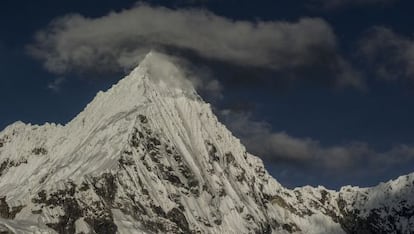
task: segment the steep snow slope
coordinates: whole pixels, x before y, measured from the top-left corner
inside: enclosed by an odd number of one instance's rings
[[[266,172],[260,159],[246,152],[245,147],[217,120],[209,105],[200,98],[181,70],[172,63],[167,56],[151,52],[131,74],[107,91],[98,93],[94,100],[74,119],[64,126],[50,124],[35,126],[18,122],[8,127],[0,133],[0,219],[0,227],[13,233],[32,233],[31,228],[51,233],[283,233],[396,233],[409,233],[414,230],[412,193],[414,177],[410,175],[374,188],[361,189],[353,187],[345,187],[338,192],[317,188],[307,187],[290,190],[283,187]]]

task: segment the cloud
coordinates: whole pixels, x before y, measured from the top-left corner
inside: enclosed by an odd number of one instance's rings
[[[151,53],[147,55],[147,59],[141,63],[148,67],[152,75],[151,78],[156,80],[162,78],[168,84],[174,87],[179,87],[185,90],[189,88],[192,92],[194,87],[200,93],[205,95],[211,101],[219,101],[222,97],[222,86],[220,82],[215,79],[210,73],[210,70],[200,67],[195,66],[187,60],[181,58],[160,53],[151,50]]]
[[[273,21],[266,22],[260,21],[255,22],[239,21],[219,16],[206,10],[188,9],[171,9],[163,7],[152,7],[144,4],[140,4],[132,8],[118,12],[112,12],[105,16],[97,18],[89,18],[76,14],[66,16],[53,20],[48,27],[38,32],[35,37],[34,43],[27,47],[31,55],[43,62],[45,68],[54,73],[61,74],[72,72],[127,70],[137,65],[144,55],[151,49],[170,53],[174,51],[188,51],[206,59],[233,64],[240,66],[257,67],[279,71],[283,70],[312,69],[316,67],[329,71],[329,76],[336,77],[339,84],[357,86],[361,83],[359,75],[352,67],[338,52],[336,37],[329,24],[319,18],[302,18],[295,22]]]
[[[315,4],[317,6],[321,7],[325,9],[336,9],[345,7],[358,6],[376,5],[385,6],[389,4],[391,4],[399,0],[311,0],[311,2]]]
[[[359,50],[361,55],[367,63],[379,78],[387,80],[406,79],[414,81],[414,38],[403,36],[396,33],[390,29],[383,27],[374,27],[366,33],[359,43]]]
[[[365,176],[371,176],[389,171],[395,167],[414,162],[414,147],[407,145],[398,145],[387,151],[383,152],[374,151],[368,144],[361,142],[353,142],[344,145],[322,146],[320,142],[311,138],[299,138],[288,135],[286,132],[273,132],[270,125],[267,123],[253,120],[249,113],[224,110],[219,114],[229,128],[239,137],[246,146],[249,151],[274,164],[285,163],[310,170],[314,170],[333,175],[348,173],[359,173]]]
[[[61,89],[62,84],[64,83],[66,79],[63,77],[59,77],[48,84],[47,87],[49,89],[56,93],[60,91]]]

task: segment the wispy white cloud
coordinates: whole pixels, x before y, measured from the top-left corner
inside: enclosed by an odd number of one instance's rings
[[[59,92],[61,89],[62,84],[65,82],[65,78],[63,77],[59,77],[52,81],[53,82],[48,83],[47,88],[53,91],[54,92]]]
[[[307,169],[321,170],[327,173],[337,174],[353,172],[371,176],[391,170],[395,167],[414,162],[414,146],[400,144],[387,151],[381,152],[376,151],[367,144],[362,142],[353,142],[344,145],[322,146],[320,142],[311,138],[299,138],[288,135],[286,132],[273,132],[270,125],[266,122],[256,121],[252,119],[250,114],[241,112],[234,112],[229,110],[221,111],[221,116],[228,126],[242,141],[251,152],[262,157],[268,161],[276,163],[282,162],[286,162],[292,165],[306,165]]]
[[[409,37],[398,34],[386,27],[374,27],[365,34],[365,35],[361,40],[359,44],[360,53],[364,59],[379,78],[386,79],[386,80],[407,79],[414,81],[414,37]]]
[[[33,44],[28,47],[30,54],[41,61],[49,71],[59,74],[76,71],[100,71],[126,69],[136,66],[145,54],[151,49],[166,51],[179,50],[190,51],[205,58],[238,65],[266,68],[275,70],[309,68],[318,66],[330,71],[340,84],[357,86],[361,83],[360,76],[346,60],[338,53],[336,37],[330,25],[321,18],[303,18],[295,22],[273,21],[266,22],[260,21],[254,22],[234,20],[216,15],[206,10],[188,9],[171,9],[140,4],[130,9],[116,12],[97,18],[89,18],[79,15],[69,15],[56,19],[46,28],[37,33]]]

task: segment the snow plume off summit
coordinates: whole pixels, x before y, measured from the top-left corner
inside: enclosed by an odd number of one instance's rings
[[[243,145],[219,122],[208,104],[201,99],[183,73],[167,56],[152,52],[126,77],[106,92],[100,92],[88,106],[75,118],[64,126],[52,124],[37,126],[18,122],[9,126],[0,133],[0,233],[224,233],[412,233],[414,229],[414,174],[408,175],[372,188],[344,187],[339,191],[333,191],[320,187],[314,188],[308,186],[292,190],[285,188],[269,175],[260,159],[248,153]]]

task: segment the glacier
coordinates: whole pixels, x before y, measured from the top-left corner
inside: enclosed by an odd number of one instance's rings
[[[139,65],[127,76],[105,92],[99,92],[90,104],[70,122],[64,125],[48,123],[41,126],[17,122],[5,128],[0,134],[0,233],[192,233],[307,233],[311,234],[334,233],[414,233],[414,174],[405,175],[391,181],[369,188],[346,186],[337,191],[329,190],[321,186],[315,188],[308,186],[292,189],[285,188],[270,175],[259,158],[249,153],[241,143],[215,116],[210,105],[199,96],[183,71],[168,56],[155,52],[150,52]]]

